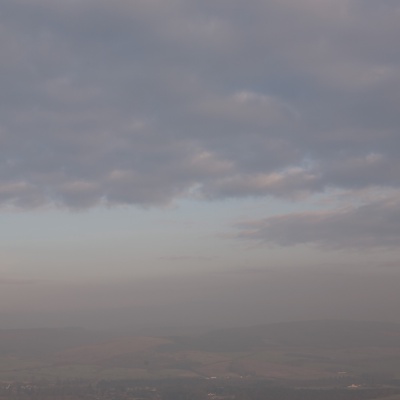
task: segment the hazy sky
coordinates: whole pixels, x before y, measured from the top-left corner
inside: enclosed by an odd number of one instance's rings
[[[400,51],[400,1],[389,0],[1,0],[0,11],[0,312],[6,325],[67,324],[87,320],[120,322],[133,319],[150,324],[234,324],[309,318],[397,319],[400,278]]]

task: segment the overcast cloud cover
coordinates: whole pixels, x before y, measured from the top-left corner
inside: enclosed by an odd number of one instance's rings
[[[339,206],[334,202],[323,211],[274,216],[261,221],[244,221],[237,225],[239,238],[284,245],[315,243],[329,248],[396,247],[400,240],[400,134],[400,53],[397,48],[400,35],[400,2],[396,0],[134,0],[2,0],[0,7],[0,203],[3,209],[16,208],[24,210],[53,206],[80,210],[102,205],[165,206],[178,199],[194,197],[205,201],[254,196],[274,196],[295,201],[309,197],[346,192],[346,201]],[[365,191],[383,194],[379,198],[360,196]]]

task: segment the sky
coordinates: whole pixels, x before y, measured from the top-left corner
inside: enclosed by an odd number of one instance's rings
[[[235,325],[322,318],[400,321],[398,314],[400,274],[400,51],[400,3],[395,0],[112,0],[2,0],[0,9],[0,313],[4,327],[54,326],[80,324],[90,326]]]

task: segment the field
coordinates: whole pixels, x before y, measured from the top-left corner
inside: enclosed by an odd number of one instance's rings
[[[308,323],[278,324],[267,326],[216,331],[205,334],[180,337],[149,337],[139,336],[109,337],[84,331],[72,331],[58,330],[6,332],[0,330],[0,351],[0,381],[27,380],[85,379],[89,380],[110,379],[216,378],[223,379],[234,378],[241,379],[262,378],[274,380],[313,381],[327,382],[332,385],[345,385],[352,382],[375,382],[400,380],[400,328],[392,324],[312,322]],[[8,340],[9,346],[4,345]]]

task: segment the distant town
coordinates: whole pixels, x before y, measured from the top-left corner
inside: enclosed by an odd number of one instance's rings
[[[179,379],[147,380],[103,380],[95,381],[69,380],[54,382],[39,381],[29,382],[1,382],[0,387],[0,399],[27,400],[74,400],[78,399],[93,400],[270,400],[348,400],[372,399],[391,400],[400,400],[400,382],[380,382],[369,386],[367,382],[347,385],[347,382],[334,381],[330,382],[310,382],[306,384],[292,381],[276,382],[263,379],[226,379],[216,377],[212,379]]]

